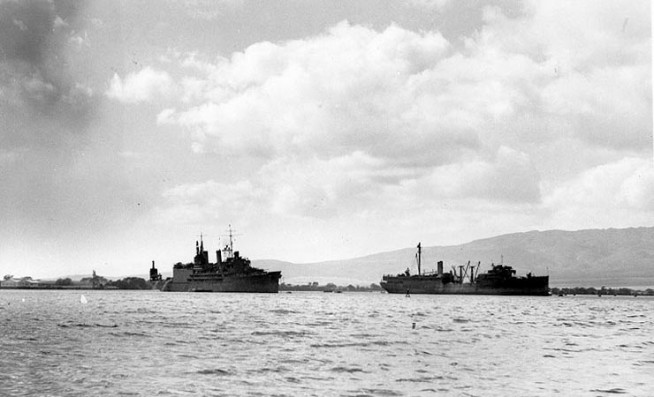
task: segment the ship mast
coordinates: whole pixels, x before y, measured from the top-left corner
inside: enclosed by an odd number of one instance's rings
[[[231,226],[231,224],[229,224],[229,242],[230,252],[233,252],[233,234]]]
[[[421,275],[421,244],[419,241],[417,248],[418,248],[417,259],[418,271],[418,275]]]
[[[225,256],[225,258],[232,258],[233,256],[234,249],[233,248],[233,240],[234,234],[230,224],[228,229],[229,243],[224,247],[223,252]]]

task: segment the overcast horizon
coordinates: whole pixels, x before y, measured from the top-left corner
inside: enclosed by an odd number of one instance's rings
[[[236,232],[236,248],[251,259],[273,259],[301,263],[350,258],[423,244],[445,246],[508,233],[555,229],[570,230],[654,226],[654,164],[653,160],[651,10],[649,1],[519,1],[381,0],[256,2],[244,0],[126,1],[0,1],[0,272],[40,278],[92,273],[109,276],[145,273],[154,259],[162,272],[174,263],[191,261],[200,233],[210,253],[225,244],[229,224]]]

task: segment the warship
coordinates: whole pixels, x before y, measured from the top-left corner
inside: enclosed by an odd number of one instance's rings
[[[479,274],[481,263],[471,266],[469,261],[466,266],[459,266],[458,270],[454,267],[448,272],[443,272],[443,261],[437,261],[437,272],[421,273],[421,243],[417,247],[418,251],[416,255],[418,267],[418,274],[411,275],[408,268],[403,274],[393,275],[384,275],[380,284],[383,289],[390,293],[413,294],[459,294],[482,295],[530,295],[545,296],[549,295],[549,276],[532,276],[530,272],[524,277],[515,277],[516,271],[510,266],[506,266],[502,263],[498,265],[493,264],[488,272]]]
[[[210,263],[208,252],[204,250],[204,246],[201,235],[200,242],[196,241],[196,252],[193,262],[185,264],[178,263],[173,266],[173,277],[162,280],[153,262],[150,271],[150,282],[153,287],[162,291],[183,292],[234,292],[257,293],[277,293],[279,289],[279,280],[281,276],[281,271],[275,271],[271,272],[252,267],[249,259],[241,256],[239,252],[233,250],[233,234],[230,226],[229,233],[229,243],[221,250],[216,250],[216,263]]]

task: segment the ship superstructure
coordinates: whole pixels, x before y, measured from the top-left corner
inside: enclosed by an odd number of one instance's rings
[[[425,274],[421,272],[422,249],[420,242],[417,247],[418,274],[412,276],[408,268],[403,274],[394,275],[384,275],[380,284],[388,293],[417,294],[468,294],[491,295],[549,295],[549,276],[532,276],[530,272],[526,277],[515,277],[516,271],[510,266],[506,266],[502,263],[498,265],[492,264],[490,271],[479,274],[481,263],[472,266],[469,261],[466,266],[452,267],[451,271],[443,272],[443,261],[437,261],[437,271]]]
[[[209,253],[205,250],[202,235],[196,243],[195,255],[192,263],[183,264],[179,262],[173,266],[173,277],[165,281],[160,288],[164,291],[215,292],[244,292],[267,293],[278,293],[279,287],[280,271],[269,272],[265,270],[252,267],[249,259],[241,256],[238,250],[234,252],[233,233],[230,225],[229,232],[229,241],[222,250],[216,250],[216,263],[211,263],[209,259]]]

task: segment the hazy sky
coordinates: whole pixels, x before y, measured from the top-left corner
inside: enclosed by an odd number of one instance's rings
[[[0,273],[49,277],[92,272],[113,277],[146,272],[152,259],[166,272],[175,261],[191,261],[200,232],[210,252],[216,250],[230,223],[237,232],[237,247],[249,258],[308,262],[353,257],[416,245],[448,245],[517,231],[654,226],[654,175],[652,154],[651,13],[649,1],[583,1],[325,0],[253,1],[242,0],[130,1],[0,1]]]

